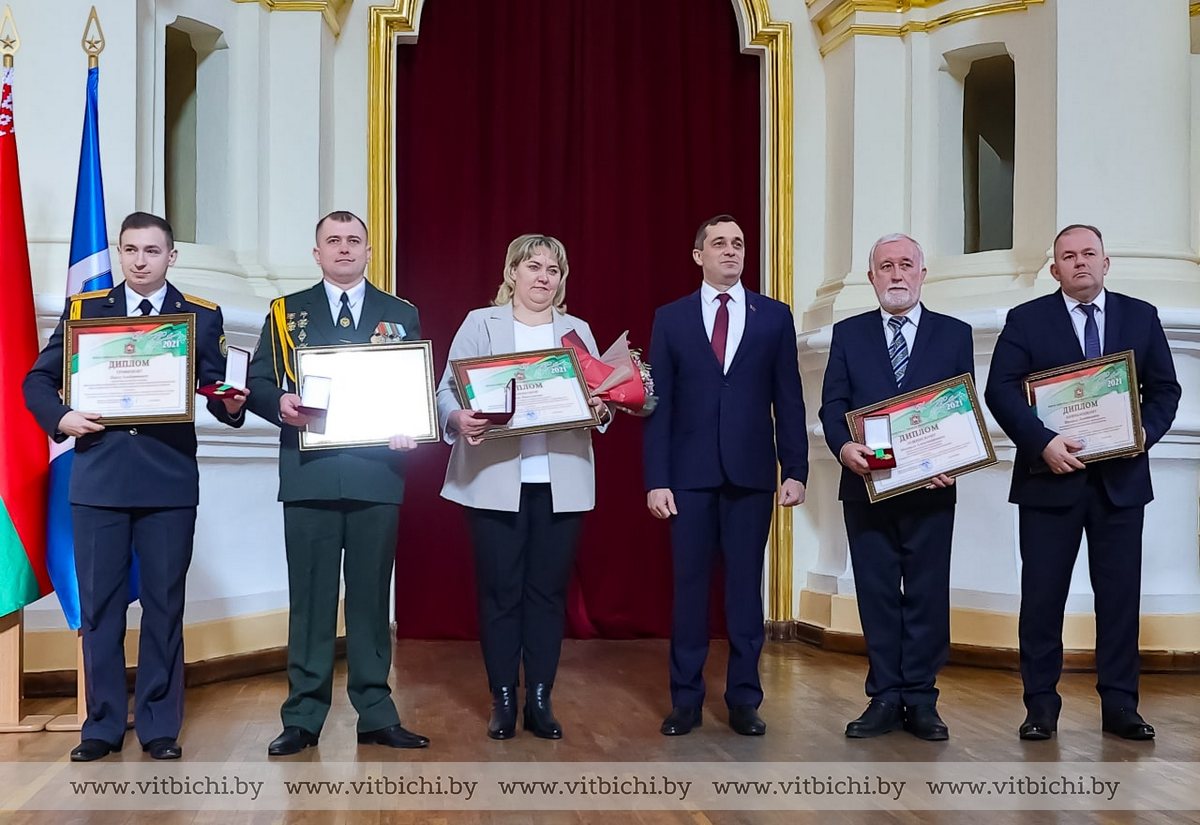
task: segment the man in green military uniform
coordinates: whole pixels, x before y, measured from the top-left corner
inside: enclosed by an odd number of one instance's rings
[[[331,704],[339,576],[344,549],[345,605],[349,697],[358,714],[358,743],[404,748],[427,747],[429,739],[402,728],[388,685],[391,657],[388,592],[397,539],[398,509],[404,490],[404,453],[417,446],[410,436],[394,435],[388,446],[299,451],[299,433],[312,419],[302,411],[296,381],[294,349],[308,346],[353,345],[420,338],[417,308],[372,286],[363,276],[371,254],[364,222],[352,213],[336,210],[317,223],[314,256],[324,279],[312,288],[273,301],[250,369],[248,407],[256,414],[280,427],[280,500],[283,504],[290,597],[288,659],[289,694],[281,709],[284,731],[268,746],[269,756],[291,755],[316,744]]]

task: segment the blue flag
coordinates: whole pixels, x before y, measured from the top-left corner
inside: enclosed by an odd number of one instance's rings
[[[88,69],[85,108],[70,251],[66,293],[68,297],[77,293],[113,287],[112,270],[108,246],[100,157],[98,111],[99,68]],[[69,490],[70,475],[74,454],[74,439],[69,439],[61,443],[50,442],[51,453],[47,535],[47,569],[69,626],[77,630],[81,625],[79,591],[75,565]],[[136,562],[130,576],[130,602],[138,597]]]

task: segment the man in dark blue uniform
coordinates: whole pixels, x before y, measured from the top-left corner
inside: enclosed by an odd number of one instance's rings
[[[195,314],[195,373],[200,386],[225,379],[225,350],[222,313],[216,304],[180,292],[166,281],[166,271],[176,260],[171,226],[158,216],[136,211],[123,221],[119,237],[120,261],[125,280],[115,288],[71,296],[61,321],[23,383],[26,404],[42,428],[56,441],[77,438],[70,486],[76,567],[79,581],[87,707],[80,743],[71,753],[71,761],[92,761],[122,749],[128,710],[125,676],[124,642],[131,556],[136,546],[140,568],[141,630],[135,691],[135,729],[144,749],[155,759],[176,759],[182,755],[177,740],[182,723],[184,683],[182,626],[186,576],[191,557],[199,487],[196,437],[193,423],[154,424],[106,429],[97,413],[72,409],[62,402],[64,321],[68,318],[110,318],[185,313]],[[211,414],[232,427],[242,426],[244,394],[207,402]]]

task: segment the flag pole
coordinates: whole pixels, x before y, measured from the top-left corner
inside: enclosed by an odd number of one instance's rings
[[[52,731],[79,731],[87,717],[86,682],[82,642],[82,630],[76,633],[76,711],[72,714],[66,714],[55,717],[46,725],[46,729]],[[96,9],[93,4],[90,11],[80,45],[88,58],[88,70],[99,68],[99,56],[104,49],[106,42]]]
[[[0,732],[26,732],[43,730],[52,717],[48,715],[22,715],[21,706],[23,699],[23,609],[20,608],[0,617]],[[13,67],[15,53],[19,48],[20,42],[10,7],[6,7],[0,26],[0,52],[3,56],[3,66],[6,71]],[[10,104],[0,101],[5,106]]]

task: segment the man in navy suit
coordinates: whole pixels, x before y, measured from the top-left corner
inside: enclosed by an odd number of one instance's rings
[[[948,658],[950,557],[956,496],[952,478],[941,474],[927,488],[871,504],[863,479],[870,472],[866,458],[873,452],[853,439],[845,417],[849,411],[973,371],[973,345],[970,325],[927,309],[919,301],[926,273],[922,248],[908,235],[883,236],[871,249],[868,275],[881,307],[835,323],[819,413],[828,446],[843,465],[839,496],[842,501],[861,621],[867,646],[869,666],[865,689],[871,700],[865,712],[846,726],[847,738],[870,738],[903,727],[922,740],[947,740],[949,731],[936,711],[936,675]]]
[[[730,649],[725,696],[731,727],[741,735],[762,735],[767,727],[757,712],[763,696],[757,665],[765,637],[761,593],[764,550],[769,531],[777,482],[781,506],[803,503],[808,470],[805,419],[793,318],[788,306],[745,289],[740,280],[745,256],[745,236],[731,215],[718,215],[699,227],[692,255],[704,274],[700,290],[656,310],[650,352],[659,402],[645,429],[644,469],[648,508],[656,517],[671,520],[674,578],[674,598],[670,664],[672,710],[661,726],[663,735],[683,735],[701,724],[705,689],[702,672],[708,649],[708,597],[713,563],[720,552],[725,568],[725,605]]]
[[[1009,501],[1018,505],[1022,572],[1019,640],[1026,718],[1018,731],[1021,739],[1044,740],[1054,735],[1062,702],[1056,688],[1063,663],[1062,627],[1069,584],[1083,533],[1087,535],[1091,582],[1095,597],[1097,689],[1101,699],[1102,729],[1127,739],[1152,740],[1155,730],[1137,713],[1139,666],[1138,643],[1144,507],[1153,497],[1148,454],[1084,464],[1075,455],[1085,445],[1045,427],[1026,399],[1023,381],[1028,374],[1126,350],[1134,351],[1146,450],[1167,434],[1175,415],[1181,394],[1168,342],[1154,306],[1134,298],[1105,290],[1104,279],[1109,267],[1099,229],[1084,225],[1070,225],[1055,238],[1051,273],[1062,289],[1011,309],[995,348],[986,391],[987,404],[1016,449]]]
[[[68,408],[62,400],[64,325],[61,321],[23,383],[26,404],[42,428],[56,441],[77,438],[69,490],[80,600],[88,709],[80,743],[71,753],[72,761],[93,761],[121,749],[126,730],[127,711],[124,642],[131,556],[135,547],[139,561],[142,615],[135,694],[135,729],[144,749],[155,759],[177,759],[182,753],[177,741],[182,722],[184,681],[182,628],[186,575],[191,560],[199,485],[196,435],[192,422],[105,428],[98,413]],[[224,380],[225,353],[222,314],[217,304],[179,292],[165,277],[176,256],[170,224],[156,216],[136,211],[122,222],[118,244],[124,283],[112,289],[72,295],[62,320],[194,313],[196,377],[201,386]],[[208,408],[215,417],[234,428],[243,425],[245,394],[221,400],[209,399]]]

